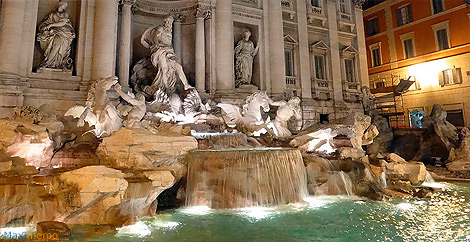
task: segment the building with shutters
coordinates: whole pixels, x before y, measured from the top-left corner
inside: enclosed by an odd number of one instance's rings
[[[470,125],[470,8],[465,0],[370,0],[365,4],[364,19],[371,92],[379,97],[393,90],[401,80],[407,80],[414,81],[413,85],[395,98],[395,107],[389,102],[381,106],[382,112],[403,116],[396,119],[396,125],[419,127],[420,123],[418,119],[425,113],[429,114],[434,104],[440,104],[448,113],[448,120],[458,127]]]

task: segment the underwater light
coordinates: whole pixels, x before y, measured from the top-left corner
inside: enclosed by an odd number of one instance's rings
[[[118,232],[116,235],[117,236],[123,235],[132,236],[144,237],[150,235],[151,233],[150,229],[149,228],[144,222],[140,221],[135,224],[127,226],[121,227],[122,228],[117,228]]]
[[[409,210],[413,209],[413,205],[409,203],[401,203],[397,205],[398,208],[404,210]]]
[[[421,186],[426,187],[435,188],[442,189],[448,186],[446,185],[441,183],[433,182],[423,182],[421,185]]]
[[[169,229],[173,229],[180,225],[180,223],[178,222],[169,221],[167,222],[166,222],[160,225],[163,228]]]
[[[272,209],[271,208],[263,207],[245,207],[247,208],[242,208],[240,209],[240,213],[245,216],[249,217],[253,219],[258,220],[265,218],[273,214],[274,213]]]
[[[211,209],[207,206],[193,206],[191,207],[187,207],[181,210],[184,213],[194,215],[204,215],[209,213]]]

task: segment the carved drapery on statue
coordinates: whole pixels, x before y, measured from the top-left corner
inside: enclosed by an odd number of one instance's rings
[[[235,86],[238,87],[242,85],[250,85],[252,80],[253,66],[253,62],[254,56],[258,53],[259,45],[255,47],[253,42],[250,39],[251,33],[247,28],[244,32],[244,38],[240,40],[235,48],[235,52],[236,62],[235,66],[236,80]]]
[[[164,19],[164,24],[156,27],[152,27],[146,30],[142,36],[141,41],[143,46],[150,49],[152,53],[150,60],[152,64],[156,69],[156,75],[151,84],[143,83],[146,74],[140,72],[141,78],[137,78],[134,73],[132,80],[135,91],[140,91],[146,96],[147,100],[164,100],[168,99],[172,110],[175,113],[181,113],[182,103],[181,99],[177,93],[177,83],[179,79],[183,85],[185,90],[192,88],[188,83],[187,79],[183,71],[181,64],[177,62],[177,57],[172,46],[172,26],[174,19],[170,15]],[[134,67],[134,72],[142,70],[144,72],[149,69],[148,62],[149,61],[141,60],[139,62],[139,66]]]
[[[40,43],[40,47],[44,52],[44,60],[41,65],[40,68],[60,69],[66,71],[71,71],[73,67],[73,62],[70,57],[72,40],[75,38],[75,31],[70,21],[68,13],[64,11],[68,5],[66,2],[59,2],[58,9],[49,14],[44,21],[40,24],[37,39]]]

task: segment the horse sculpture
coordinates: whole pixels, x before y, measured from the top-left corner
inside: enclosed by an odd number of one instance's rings
[[[235,105],[223,103],[219,103],[217,106],[221,108],[226,115],[223,115],[225,123],[230,127],[234,127],[238,130],[249,135],[252,135],[259,131],[263,129],[267,130],[266,124],[269,123],[269,117],[268,120],[263,120],[261,111],[260,110],[261,106],[263,108],[263,112],[269,112],[270,108],[269,101],[270,103],[270,99],[265,91],[258,91],[247,97],[241,113],[240,108]]]
[[[99,79],[91,85],[87,98],[86,106],[76,105],[69,109],[65,114],[65,116],[72,116],[79,119],[77,123],[77,127],[83,127],[85,122],[92,126],[96,127],[92,130],[90,130],[95,136],[100,137],[108,136],[122,127],[122,119],[114,105],[110,101],[106,93],[111,87],[117,83],[117,77],[109,77],[105,78]]]

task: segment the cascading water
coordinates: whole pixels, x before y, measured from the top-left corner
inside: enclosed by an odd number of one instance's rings
[[[200,150],[191,152],[187,155],[188,167],[188,172],[186,192],[186,206],[205,206],[216,209],[250,207],[257,206],[268,206],[298,202],[308,195],[307,188],[307,177],[301,154],[297,149],[267,148],[265,149],[237,149],[215,150]]]
[[[435,183],[435,181],[432,176],[427,170],[426,173],[426,174],[424,182],[427,183]]]
[[[382,187],[383,188],[387,188],[388,184],[387,186],[387,182],[386,173],[384,172],[382,172],[380,176],[380,180]]]

